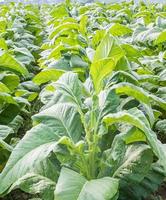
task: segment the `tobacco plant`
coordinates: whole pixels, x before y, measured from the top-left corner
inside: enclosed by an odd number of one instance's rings
[[[137,79],[126,71],[119,71],[117,72],[126,78],[126,82],[121,82],[116,72],[113,73],[113,69],[115,70],[118,62],[121,62],[124,57],[124,51],[118,44],[117,40],[108,33],[107,33],[97,48],[94,55],[90,70],[90,76],[84,83],[80,81],[77,74],[72,72],[66,72],[55,82],[50,85],[52,89],[53,93],[51,100],[46,103],[39,113],[33,116],[34,127],[27,133],[13,151],[11,156],[1,176],[1,180],[0,193],[4,195],[13,189],[19,187],[23,190],[34,194],[39,193],[42,199],[56,199],[60,200],[71,199],[126,199],[130,198],[139,199],[144,198],[155,189],[163,180],[165,173],[165,146],[157,139],[156,134],[152,131],[152,127],[156,119],[154,115],[153,105],[158,104],[165,110],[165,103],[160,99],[145,91],[136,85]],[[158,175],[155,179],[154,184],[149,186],[149,182],[153,181],[154,175]],[[144,184],[148,185],[145,189]]]
[[[141,3],[137,7],[132,1],[119,4],[97,4],[81,5],[67,1],[52,7],[44,5],[41,8],[41,14],[45,25],[43,41],[41,56],[38,61],[41,71],[31,79],[42,89],[38,97],[43,104],[39,113],[32,116],[33,126],[13,150],[11,155],[4,169],[0,175],[0,195],[4,196],[11,191],[17,188],[46,200],[122,200],[133,199],[140,200],[145,199],[155,191],[165,179],[166,171],[166,147],[159,135],[163,135],[166,105],[165,98],[165,19],[165,5],[158,6]],[[40,37],[37,30],[37,37]]]

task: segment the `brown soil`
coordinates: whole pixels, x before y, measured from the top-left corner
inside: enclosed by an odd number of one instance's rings
[[[10,194],[3,198],[0,198],[0,200],[28,200],[32,198],[32,196],[19,190],[14,190],[16,191],[12,191]]]
[[[146,200],[166,200],[166,183],[162,184],[160,188],[159,188],[157,192],[156,192],[149,198]]]
[[[162,197],[164,199],[162,200],[166,200],[166,184],[163,184],[156,193],[156,195],[158,195]]]

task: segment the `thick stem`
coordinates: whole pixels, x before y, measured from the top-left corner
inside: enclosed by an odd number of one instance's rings
[[[100,115],[98,118],[96,123],[95,124],[94,130],[92,131],[89,130],[86,123],[85,116],[80,107],[79,107],[78,111],[81,117],[81,120],[83,124],[85,131],[85,135],[87,142],[88,146],[88,150],[89,154],[88,158],[86,160],[85,156],[82,156],[81,159],[86,169],[85,170],[86,176],[88,180],[96,178],[96,174],[97,168],[96,163],[97,159],[98,147],[98,136],[97,134],[100,121]]]

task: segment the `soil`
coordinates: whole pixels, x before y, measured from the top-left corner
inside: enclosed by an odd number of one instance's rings
[[[37,196],[35,197],[33,196],[23,192],[19,190],[14,190],[16,191],[13,191],[8,195],[4,198],[0,198],[0,200],[30,200],[32,198],[37,198]],[[153,194],[152,196],[145,200],[166,200],[166,183],[165,183],[162,185],[161,186],[158,191]]]
[[[145,200],[166,200],[166,183],[165,183],[161,185],[157,192],[156,192],[147,199]]]
[[[163,200],[166,200],[166,184],[165,184],[161,185],[161,186],[157,192],[156,191],[156,196],[161,196]]]
[[[32,198],[32,196],[19,190],[14,190],[16,191],[12,191],[10,194],[3,198],[0,198],[0,200],[28,200]]]

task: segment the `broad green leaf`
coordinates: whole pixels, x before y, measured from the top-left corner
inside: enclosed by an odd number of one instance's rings
[[[20,115],[18,115],[8,124],[10,128],[11,127],[14,131],[16,133],[17,133],[19,129],[23,124],[24,120]]]
[[[21,63],[26,64],[24,65],[28,65],[32,62],[35,62],[35,58],[34,57],[31,53],[27,48],[15,48],[14,50],[16,59]]]
[[[128,111],[122,111],[115,114],[110,114],[104,117],[104,122],[109,125],[120,122],[129,124],[134,126],[138,128],[143,131],[146,136],[148,142],[156,156],[158,157],[166,172],[166,154],[164,151],[162,143],[157,139],[157,137],[153,131],[151,130],[150,125],[145,117],[142,112],[135,108],[134,108]]]
[[[50,14],[55,18],[60,18],[69,16],[68,12],[65,5],[63,4],[59,4],[61,5],[56,5],[52,10]]]
[[[163,100],[163,99],[151,94],[149,96],[150,100],[151,98],[152,104],[153,102],[155,106],[156,105],[160,107],[164,110],[166,110],[166,101]]]
[[[76,55],[72,55],[70,61],[70,66],[73,68],[83,68],[87,69],[88,67],[88,63],[85,62],[80,56]]]
[[[162,119],[164,120],[159,120],[155,125],[155,129],[160,133],[166,135],[166,119]]]
[[[81,100],[82,96],[82,86],[83,88],[81,81],[78,79],[78,75],[76,73],[70,72],[66,72],[68,73],[63,74],[55,84],[56,89],[62,93],[65,97],[66,101],[69,102],[73,103],[80,107],[82,104]]]
[[[117,94],[125,94],[129,96],[132,96],[141,102],[148,104],[150,104],[150,99],[148,93],[144,91],[141,87],[136,86],[130,83],[119,83],[109,88],[115,90]]]
[[[33,82],[37,84],[38,85],[40,85],[49,81],[56,81],[63,73],[64,72],[54,69],[47,69],[45,70],[44,70],[40,72],[33,78]]]
[[[113,24],[109,30],[110,33],[114,36],[121,36],[132,33],[132,29],[131,29],[124,25],[118,23],[114,23],[116,24]]]
[[[106,30],[97,30],[95,33],[95,34],[92,39],[92,44],[94,48],[97,46],[98,46],[102,39],[105,34],[106,34]]]
[[[105,177],[100,179],[91,180],[89,181],[87,180],[82,176],[76,172],[72,170],[66,168],[62,168],[56,187],[55,194],[55,200],[93,200],[112,200],[117,195],[118,191],[118,180],[109,177]]]
[[[124,49],[126,56],[131,59],[134,57],[136,58],[141,57],[141,55],[140,51],[133,46],[128,44],[123,44],[121,45],[122,49]]]
[[[16,98],[17,97],[21,97],[25,98],[30,102],[34,100],[34,98],[35,100],[38,95],[38,93],[36,92],[30,92],[27,90],[23,90],[25,89],[21,90],[17,90],[15,93]]]
[[[1,82],[0,83],[0,92],[9,93],[11,92],[6,85]]]
[[[29,81],[24,81],[26,82],[22,82],[19,86],[21,88],[23,88],[29,91],[35,92],[39,92],[40,91],[40,87],[37,85],[33,83],[35,82]]]
[[[17,104],[13,97],[11,95],[4,92],[0,92],[0,101],[11,104]]]
[[[61,51],[65,49],[65,48],[64,44],[59,44],[59,45],[54,48],[53,48],[48,57],[48,59],[54,58],[55,59],[59,59],[61,56]]]
[[[142,181],[148,172],[151,166],[153,159],[153,154],[151,150],[147,145],[143,144],[133,144],[128,147],[124,157],[121,164],[120,165],[116,170],[114,173],[113,177],[120,179],[120,183],[121,182],[124,184],[123,182],[138,182]]]
[[[97,48],[95,53],[93,62],[96,62],[100,60],[107,59],[111,58],[116,64],[118,60],[124,56],[124,52],[120,46],[119,46],[118,42],[113,36],[108,33],[107,33],[104,37],[101,42]]]
[[[32,173],[27,173],[27,174],[16,181],[13,185],[8,192],[10,192],[12,190],[19,188],[25,192],[27,193],[34,194],[39,194],[39,196],[41,196],[43,200],[54,200],[54,194],[55,186],[55,182],[48,178],[44,176],[38,174]]]
[[[108,90],[104,90],[99,93],[99,106],[101,114],[102,117],[109,113],[113,113],[115,112],[117,108],[120,103],[120,100],[118,95],[116,95],[115,91],[107,89]]]
[[[10,54],[6,53],[2,53],[4,54],[0,56],[0,68],[2,69],[9,70],[20,73],[21,74],[24,76],[27,76],[28,74],[28,72],[26,68],[13,57]]]
[[[84,35],[86,35],[87,30],[87,26],[86,28],[88,21],[88,16],[84,15],[83,15],[80,20],[80,25],[79,23],[80,28],[79,26],[80,32]]]
[[[0,33],[2,33],[6,31],[7,24],[7,20],[3,19],[1,19],[0,22],[1,26],[0,27]]]
[[[29,104],[24,98],[23,100],[21,99],[19,103],[17,99],[13,99],[16,101],[14,105],[14,103],[7,104],[3,110],[1,111],[0,120],[0,124],[7,125],[18,115],[21,109],[21,108],[25,106],[25,104],[26,104],[30,105]],[[17,105],[16,103],[17,101]],[[12,113],[11,111],[12,109]]]
[[[4,139],[10,134],[14,133],[13,129],[9,127],[4,125],[0,125],[0,139]]]
[[[38,123],[46,124],[54,130],[54,134],[56,134],[59,138],[63,136],[66,136],[70,138],[75,142],[78,142],[82,133],[83,130],[82,129],[81,120],[78,113],[74,107],[70,104],[65,103],[59,104],[61,103],[53,105],[49,108],[42,111],[40,113],[33,116],[32,119]]]
[[[94,49],[90,48],[86,48],[86,52],[87,56],[92,63],[94,57],[95,51]]]
[[[0,38],[0,48],[4,50],[8,50],[8,48],[6,42],[4,38]]]
[[[137,86],[138,84],[139,86],[139,83],[137,79],[131,74],[127,72],[118,70],[117,72],[116,70],[115,74],[114,72],[107,82],[106,88],[107,87],[109,87],[109,85],[112,85],[116,83],[123,82],[128,82],[133,84]]]
[[[80,193],[83,187],[83,186],[86,182],[87,181],[86,178],[85,178],[76,172],[66,168],[62,168],[58,181],[56,186],[55,193],[55,200],[77,200]]]
[[[68,22],[64,23],[63,23],[56,27],[50,35],[49,38],[51,39],[58,33],[64,29],[67,30],[79,30],[79,24],[75,23]]]
[[[164,180],[165,174],[164,176],[164,171],[161,165],[157,162],[158,163],[153,163],[149,171],[141,182],[133,184],[129,184],[131,183],[129,182],[123,185],[123,187],[121,187],[119,197],[121,199],[132,199],[139,200],[140,198],[145,199],[153,193],[157,191],[159,187],[162,183]]]
[[[164,30],[164,31],[160,33],[154,42],[155,45],[165,42],[166,42],[166,30]]]
[[[4,83],[12,92],[18,85],[20,80],[18,76],[14,74],[5,74],[2,80],[1,79],[2,83]]]
[[[119,186],[118,180],[110,177],[104,177],[104,178],[93,180],[86,182],[80,194],[79,195],[78,200],[85,200],[83,199],[92,200],[90,199],[99,200],[112,200],[117,199],[118,193],[118,184]]]
[[[90,68],[90,72],[95,88],[96,92],[99,93],[102,88],[104,78],[112,72],[115,68],[118,61],[124,56],[124,52],[117,43],[117,41],[108,33],[107,33],[99,45],[96,50],[92,64]]]
[[[137,43],[144,44],[144,45],[147,44],[153,44],[153,43],[157,37],[158,37],[160,33],[160,29],[157,27],[152,27],[148,29],[149,28],[141,26],[137,28],[136,28],[134,32],[132,38],[133,36],[133,41]]]
[[[56,134],[54,133],[52,129],[45,125],[41,124],[31,129],[23,138],[20,142],[14,149],[5,168],[1,174],[0,175],[0,195],[5,194],[16,181],[28,173],[33,171],[34,172],[49,178],[54,181],[56,180],[57,176],[56,168],[55,167],[49,158],[51,154],[51,152],[54,152],[58,150],[58,144],[57,142],[58,138]]]
[[[115,63],[112,59],[108,58],[108,59],[101,60],[97,62],[93,62],[90,69],[90,73],[93,81],[96,92],[99,93],[103,87],[103,82],[104,78],[110,74],[115,68],[116,64]]]
[[[137,128],[133,127],[128,130],[121,131],[122,133],[116,135],[112,143],[111,148],[104,151],[102,161],[102,165],[101,170],[99,174],[99,177],[101,177],[104,175],[109,175],[113,176],[113,175],[118,168],[120,168],[123,163],[126,151],[127,148],[129,144],[132,144],[136,142],[146,142],[146,138],[143,132]],[[131,159],[131,163],[129,160],[129,165],[128,167],[129,169],[131,165],[132,167],[132,162],[134,159],[135,158]],[[122,172],[122,177],[120,177],[120,181],[122,179],[124,174]],[[126,171],[126,176],[127,174],[128,168],[123,171],[127,170]],[[132,173],[132,169],[131,172],[129,170],[129,174]],[[138,156],[137,161],[139,158]]]

